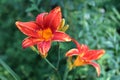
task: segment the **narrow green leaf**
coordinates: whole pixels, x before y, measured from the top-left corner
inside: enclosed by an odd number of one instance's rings
[[[0,59],[0,63],[9,73],[13,76],[15,80],[20,80],[20,79],[16,73],[7,65],[4,61]]]

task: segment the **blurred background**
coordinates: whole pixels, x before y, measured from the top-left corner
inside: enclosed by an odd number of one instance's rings
[[[30,49],[31,48],[24,49],[23,50],[21,45],[22,41],[26,36],[17,29],[15,25],[15,22],[19,20],[20,21],[30,21],[35,20],[35,18],[39,13],[44,12],[48,12],[52,9],[57,6],[60,6],[62,10],[63,18],[65,18],[66,22],[70,26],[66,33],[67,33],[71,36],[79,41],[79,43],[86,44],[92,49],[105,49],[106,51],[105,55],[100,59],[96,61],[101,65],[101,73],[100,77],[97,77],[95,69],[91,66],[82,66],[77,68],[70,71],[68,76],[67,79],[70,80],[120,80],[120,0],[0,0],[0,80],[57,80],[57,76],[53,69],[37,54]],[[58,65],[61,76],[62,77],[65,69],[66,63],[65,52],[76,46],[72,43],[70,42],[68,43],[60,43],[60,46],[55,43],[52,44],[52,47],[49,52],[48,59],[52,63],[56,66],[56,62],[58,57],[58,50],[60,54],[60,65]]]

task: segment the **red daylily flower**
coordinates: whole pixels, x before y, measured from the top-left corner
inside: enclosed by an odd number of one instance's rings
[[[42,13],[37,16],[35,21],[26,22],[22,22],[18,21],[16,23],[17,28],[26,35],[28,36],[28,37],[24,39],[22,43],[22,47],[25,48],[35,45],[37,45],[37,47],[42,56],[45,57],[47,56],[47,52],[48,52],[51,46],[51,42],[54,41],[64,42],[65,41],[71,41],[71,40],[70,36],[63,32],[58,30],[59,28],[59,26],[62,20],[61,10],[60,7],[57,7],[55,8],[48,13],[47,12],[43,13]]]
[[[105,52],[105,51],[101,49],[102,50],[91,50],[87,47],[89,46],[83,45],[81,45],[75,40],[72,41],[76,44],[77,48],[76,50],[76,48],[69,50],[66,54],[66,56],[71,57],[75,55],[77,55],[77,56],[72,65],[73,67],[78,66],[82,66],[88,64],[92,65],[94,68],[95,66],[95,68],[99,77],[100,73],[100,68],[99,64],[96,63],[92,60],[96,60],[100,58]]]

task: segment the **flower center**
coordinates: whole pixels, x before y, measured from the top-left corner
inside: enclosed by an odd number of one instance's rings
[[[40,39],[42,39],[46,41],[50,40],[51,39],[53,35],[51,29],[50,28],[46,28],[48,29],[40,30],[38,32],[39,37],[40,35]]]
[[[79,55],[75,60],[73,65],[76,66],[81,66],[86,64],[89,63],[89,60],[86,60],[82,59]]]

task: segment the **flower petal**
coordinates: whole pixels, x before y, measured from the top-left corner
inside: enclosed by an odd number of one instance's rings
[[[60,32],[55,32],[52,40],[62,42],[67,41],[71,41],[71,37],[65,33],[63,32],[62,32],[58,31]]]
[[[44,28],[44,17],[49,13],[43,13],[39,14],[36,18],[36,22],[40,27]]]
[[[74,39],[71,40],[76,44],[76,46],[80,52],[81,54],[81,52],[85,52],[90,49],[89,48],[88,46],[83,44],[79,44],[78,41],[77,41]]]
[[[43,41],[39,43],[38,42],[37,47],[40,53],[43,57],[46,57],[49,50],[51,46],[51,41]]]
[[[79,49],[81,49],[81,45],[74,39],[72,37],[72,41],[77,45],[75,46]]]
[[[82,66],[88,64],[89,61],[87,61],[83,59],[79,56],[75,59],[75,60],[73,64],[73,66]]]
[[[32,46],[36,44],[41,41],[43,41],[41,39],[30,37],[28,37],[24,39],[22,43],[22,47],[25,48]]]
[[[82,44],[80,50],[79,48],[80,53],[86,53],[89,49],[87,45]]]
[[[66,54],[66,56],[71,57],[69,56],[79,55],[79,50],[77,49],[73,49],[69,50]]]
[[[94,62],[90,62],[89,64],[93,66],[96,70],[97,71],[97,75],[100,76],[100,68],[99,64],[98,64]]]
[[[58,25],[59,26],[62,19],[61,11],[60,7],[57,7],[55,8],[49,12],[49,14],[45,16],[45,22],[44,23],[45,27],[50,27],[53,32],[57,30],[55,29],[58,29]]]
[[[28,36],[37,37],[38,36],[36,30],[38,30],[39,29],[35,22],[31,21],[32,22],[21,22],[17,21],[16,24],[18,29],[26,35]]]
[[[85,53],[83,57],[87,59],[88,60],[96,60],[100,58],[102,56],[104,56],[102,55],[106,52],[105,51],[101,49],[102,50],[88,50],[86,53],[86,55]]]

